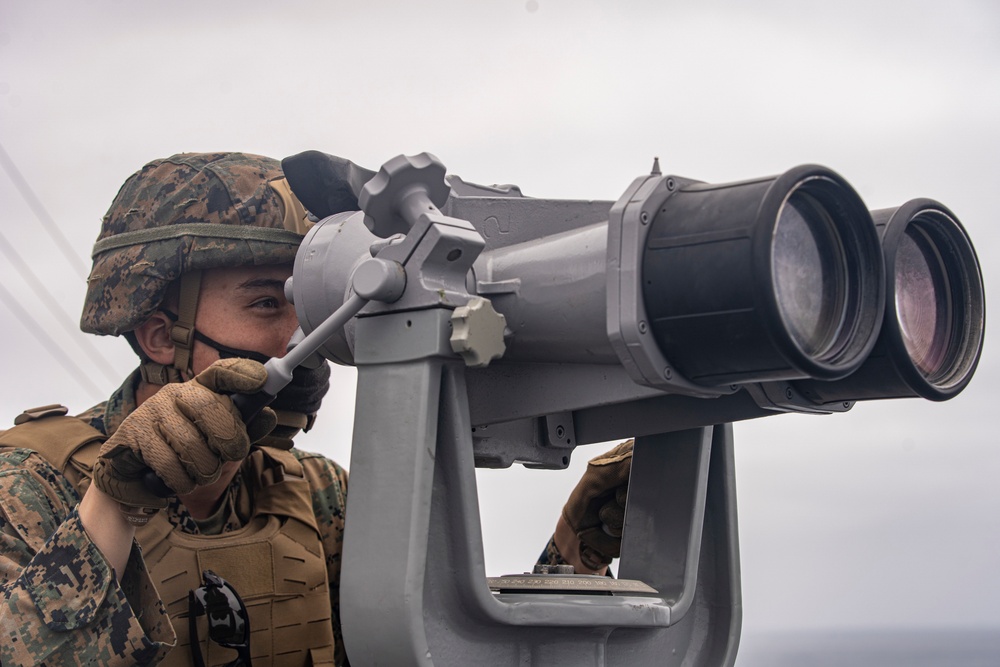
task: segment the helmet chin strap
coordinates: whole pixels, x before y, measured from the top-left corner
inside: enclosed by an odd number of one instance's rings
[[[179,280],[179,302],[177,315],[166,309],[160,309],[174,322],[169,333],[174,346],[174,357],[172,365],[168,366],[148,360],[140,366],[143,381],[155,385],[163,385],[176,382],[183,382],[193,376],[191,367],[193,342],[197,336],[194,325],[200,291],[202,276],[201,270],[182,273]]]
[[[180,276],[178,314],[170,333],[175,348],[173,364],[173,368],[180,376],[189,378],[194,375],[191,368],[193,343],[195,335],[195,327],[194,323],[200,292],[202,277],[202,271],[189,271]]]

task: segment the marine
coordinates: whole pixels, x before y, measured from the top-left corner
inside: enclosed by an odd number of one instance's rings
[[[80,325],[85,332],[125,337],[139,357],[139,366],[106,401],[74,417],[57,404],[26,410],[0,440],[0,665],[343,665],[349,663],[341,635],[338,592],[348,473],[334,461],[293,447],[294,435],[311,427],[329,386],[329,366],[296,369],[292,383],[247,426],[228,396],[257,392],[266,378],[263,361],[284,354],[298,321],[282,290],[298,246],[313,220],[291,191],[276,159],[241,153],[188,153],[150,162],[125,182],[102,221]],[[567,503],[541,561],[572,564],[581,572],[604,572],[619,548],[631,443],[595,459]],[[170,492],[166,498],[150,489],[150,470]]]

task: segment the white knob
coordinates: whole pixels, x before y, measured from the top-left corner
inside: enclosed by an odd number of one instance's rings
[[[486,367],[493,359],[501,357],[505,351],[504,334],[506,323],[504,315],[495,311],[490,301],[482,297],[473,297],[466,305],[455,309],[451,318],[453,328],[450,340],[452,350],[463,357],[467,366],[474,368]]]

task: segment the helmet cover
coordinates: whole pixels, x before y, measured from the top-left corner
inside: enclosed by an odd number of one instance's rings
[[[102,221],[102,229],[93,250],[93,263],[81,320],[82,331],[113,336],[136,329],[158,309],[170,284],[188,271],[249,265],[291,264],[308,224],[305,211],[289,189],[277,160],[243,153],[185,153],[148,163],[125,182]]]

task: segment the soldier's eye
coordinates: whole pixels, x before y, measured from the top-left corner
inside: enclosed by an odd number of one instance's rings
[[[276,309],[282,307],[277,298],[267,297],[265,298],[259,299],[251,304],[251,307],[265,309]]]

